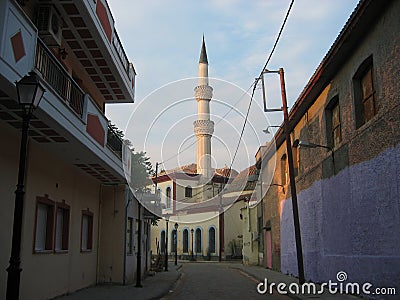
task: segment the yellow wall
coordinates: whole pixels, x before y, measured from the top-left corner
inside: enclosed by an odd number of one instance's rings
[[[243,217],[242,221],[243,235],[243,263],[247,265],[258,265],[258,259],[259,253],[258,244],[258,240],[254,239],[254,234],[257,233],[257,235],[263,234],[258,232],[257,223],[257,207],[253,207],[247,210],[247,203],[246,206],[241,209],[241,212]]]
[[[27,174],[25,183],[26,191],[24,202],[24,215],[22,239],[21,262],[22,271],[21,278],[20,299],[31,299],[31,295],[36,295],[37,299],[45,299],[76,290],[96,283],[97,245],[97,225],[99,214],[99,198],[100,186],[98,182],[87,175],[74,166],[66,164],[59,158],[54,156],[38,143],[31,141],[28,149],[29,160],[27,164]],[[44,196],[46,193],[51,200],[58,202],[64,200],[70,207],[69,248],[68,253],[59,253],[33,254],[36,201],[36,196]],[[2,229],[0,234],[2,239],[0,255],[0,264],[3,270],[7,268],[11,245],[11,238],[14,203],[14,192],[17,179],[18,160],[19,136],[15,135],[16,130],[7,125],[0,124],[1,136],[1,145],[8,145],[0,148],[1,178],[2,183],[1,187],[2,205],[0,223]],[[93,251],[86,253],[80,253],[81,227],[81,211],[89,208],[93,215]],[[6,272],[0,272],[0,285],[1,293],[5,294]]]

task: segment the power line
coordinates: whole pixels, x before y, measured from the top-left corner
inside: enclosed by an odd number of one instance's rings
[[[252,94],[250,99],[249,104],[244,122],[239,140],[229,169],[229,174],[230,174],[232,167],[237,155],[239,148],[244,132],[247,123],[248,117],[253,99],[254,95],[258,82],[263,74],[265,69],[266,69],[268,64],[270,61],[278,43],[284,28],[291,10],[294,3],[294,0],[292,0],[290,4],[286,14],[279,32],[272,49],[262,70],[261,71],[260,75],[256,79],[254,83]]]
[[[229,109],[215,124],[216,125],[217,125],[231,112],[242,99],[249,91],[252,86],[252,84],[239,98]],[[185,148],[180,151],[167,159],[159,163],[161,164],[165,163],[175,158],[181,154],[182,153],[189,149],[194,145],[196,144],[196,140],[193,142]]]
[[[233,164],[236,158],[241,141],[243,137],[244,131],[247,123],[248,117],[254,96],[255,91],[258,83],[260,79],[268,65],[279,41],[294,3],[294,0],[292,0],[290,4],[282,24],[277,37],[269,55],[260,74],[256,79],[254,83],[252,83],[248,89],[228,111],[216,124],[216,125],[226,117],[248,92],[253,85],[253,90],[251,96],[245,118],[242,128],[239,140],[232,160],[230,166],[229,170],[229,174],[230,174]],[[165,163],[173,159],[185,151],[191,148],[196,142],[195,140],[194,142],[176,154],[161,163]]]

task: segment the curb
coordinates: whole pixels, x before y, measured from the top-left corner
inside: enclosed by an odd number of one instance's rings
[[[150,299],[150,300],[154,300],[167,299],[167,298],[170,293],[170,291],[174,289],[178,284],[182,277],[182,273],[179,271],[182,267],[182,263],[181,265],[177,266],[175,270],[179,273],[177,278],[170,284],[166,290],[162,292],[158,295],[151,298]]]
[[[249,272],[243,268],[238,267],[234,266],[230,266],[231,270],[232,269],[238,270],[244,273],[248,276],[259,282],[260,282],[260,278],[259,278],[253,274]],[[294,300],[302,300],[304,299],[300,298],[299,297],[292,294],[288,294],[284,295]],[[277,292],[276,288],[273,288],[274,291]]]

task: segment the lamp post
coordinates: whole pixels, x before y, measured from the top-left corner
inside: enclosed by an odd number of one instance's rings
[[[191,232],[191,261],[194,261],[194,256],[193,249],[194,251],[193,244],[193,240],[194,230],[192,227]]]
[[[168,271],[168,236],[169,232],[168,231],[169,215],[166,215],[166,227],[165,244],[165,271]]]
[[[175,229],[175,267],[177,264],[177,253],[178,237],[178,225],[179,227],[178,223],[175,223],[174,227]]]
[[[21,241],[23,209],[24,192],[24,182],[26,167],[28,136],[29,123],[34,109],[37,108],[45,90],[41,83],[38,75],[34,72],[30,72],[29,75],[25,76],[18,82],[16,82],[17,92],[19,104],[23,107],[23,113],[22,134],[20,148],[18,179],[17,188],[15,192],[15,201],[13,227],[12,246],[8,270],[6,300],[15,300],[19,298],[20,274],[22,270],[20,267],[21,260],[20,259]]]

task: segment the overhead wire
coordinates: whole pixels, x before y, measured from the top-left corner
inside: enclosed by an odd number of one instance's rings
[[[283,31],[294,3],[294,0],[292,0],[289,6],[282,24],[274,44],[268,57],[259,75],[246,91],[241,96],[238,100],[216,124],[216,125],[228,115],[236,106],[242,99],[244,95],[248,94],[248,92],[253,86],[253,88],[245,118],[242,128],[238,143],[230,165],[229,170],[228,176],[230,176],[232,167],[235,161],[243,136],[244,132],[248,119],[252,103],[254,98],[254,94],[258,83],[267,67],[274,53]],[[196,142],[196,139],[195,141],[180,151],[176,154],[165,160],[160,163],[161,164],[165,163],[173,159],[185,151],[191,148]]]
[[[253,85],[253,89],[246,114],[239,140],[232,160],[230,165],[229,172],[229,177],[231,172],[231,171],[238,152],[241,141],[243,137],[244,131],[247,123],[248,117],[254,96],[255,91],[258,83],[267,67],[270,61],[278,43],[282,34],[283,30],[285,26],[293,5],[294,4],[294,0],[292,0],[290,4],[282,24],[274,44],[263,68],[261,71],[260,75],[256,78],[254,83],[251,85]]]

